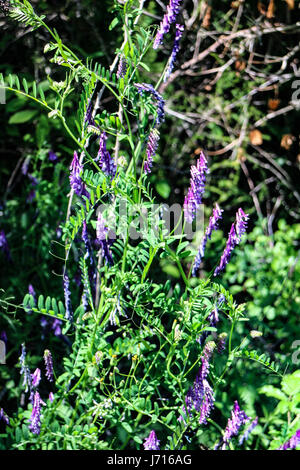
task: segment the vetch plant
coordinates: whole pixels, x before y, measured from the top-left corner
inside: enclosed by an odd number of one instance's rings
[[[35,346],[29,343],[21,346],[19,366],[23,381],[20,387],[29,392],[9,422],[1,408],[2,418],[6,423],[7,442],[15,449],[134,449],[157,450],[196,449],[203,439],[209,448],[240,448],[250,442],[249,435],[257,425],[256,417],[239,441],[233,440],[250,419],[236,401],[225,430],[218,422],[227,418],[233,403],[227,404],[219,417],[221,392],[231,387],[226,375],[241,360],[252,361],[278,377],[282,376],[277,365],[245,347],[245,339],[234,334],[240,322],[246,320],[246,305],[237,303],[215,278],[224,270],[247,228],[248,215],[239,207],[222,255],[219,264],[206,279],[197,277],[208,240],[221,223],[223,210],[216,204],[198,250],[191,249],[184,230],[180,234],[166,226],[161,209],[154,209],[156,201],[150,184],[151,170],[155,165],[165,114],[165,99],[158,91],[159,85],[171,71],[179,58],[179,41],[185,33],[179,23],[181,0],[170,0],[160,25],[143,26],[143,3],[132,0],[112,2],[117,20],[122,24],[124,37],[110,69],[90,60],[85,62],[64,43],[56,30],[50,27],[45,17],[38,14],[27,0],[13,0],[10,5],[10,16],[33,30],[43,27],[49,38],[44,51],[49,60],[64,74],[64,80],[57,82],[48,76],[50,89],[55,93],[55,99],[50,98],[37,83],[30,84],[14,75],[0,77],[3,88],[34,101],[45,111],[49,120],[59,120],[74,148],[68,167],[68,201],[65,222],[60,225],[62,236],[57,246],[59,252],[61,291],[60,298],[44,290],[38,297],[31,285],[17,311],[25,315],[40,315],[49,322],[54,333],[59,329],[54,348],[46,348],[38,364],[33,364],[31,357]],[[204,196],[209,163],[203,151],[191,169],[190,185],[181,210],[180,221],[183,225],[195,223]],[[172,54],[156,82],[147,83],[144,74],[146,58],[165,41],[173,42],[176,35]],[[157,282],[156,273],[167,259],[180,275],[178,282]],[[131,227],[142,235],[145,218],[144,207],[148,210],[154,223],[140,240],[131,237]],[[77,97],[78,109],[71,114],[65,102],[73,93]],[[124,223],[119,210],[124,200],[133,209]],[[113,104],[107,109],[100,105],[105,94]],[[2,230],[2,249],[8,250],[5,235]],[[1,305],[14,306],[13,302],[1,298]],[[117,221],[113,227],[110,221],[112,211]],[[51,151],[48,158],[55,164],[55,153]]]

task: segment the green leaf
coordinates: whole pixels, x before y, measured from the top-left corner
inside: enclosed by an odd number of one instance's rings
[[[171,188],[167,181],[162,181],[157,183],[156,182],[155,188],[159,195],[165,199],[166,199],[169,197],[171,190]]]
[[[45,309],[44,308],[44,299],[43,295],[40,295],[38,299],[38,306],[39,310]]]
[[[119,22],[119,20],[116,16],[112,21],[110,25],[109,24],[109,29],[110,31],[114,29],[117,25]]]
[[[122,422],[121,423],[122,427],[129,433],[131,434],[133,432],[132,427],[128,424],[130,423]]]
[[[267,385],[260,388],[259,393],[266,395],[266,396],[275,398],[279,400],[286,400],[286,395],[280,390],[271,385]]]
[[[9,122],[9,124],[21,124],[29,121],[33,119],[32,118],[36,116],[38,112],[37,110],[25,110],[16,113],[10,117]]]
[[[149,66],[144,63],[144,62],[140,62],[140,65],[148,72],[150,72],[150,68],[148,67]]]
[[[297,370],[292,374],[285,376],[282,381],[282,389],[288,396],[295,395],[300,392],[300,370]]]

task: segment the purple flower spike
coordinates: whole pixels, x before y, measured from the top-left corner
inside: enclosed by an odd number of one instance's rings
[[[38,435],[40,434],[40,430],[41,422],[40,418],[41,404],[41,399],[38,391],[36,391],[34,395],[33,402],[33,407],[30,419],[30,424],[29,428],[32,433]]]
[[[82,239],[84,243],[86,251],[85,258],[85,259],[89,258],[90,260],[90,264],[93,264],[92,248],[90,240],[88,235],[87,226],[86,220],[83,221],[82,234]]]
[[[218,275],[220,272],[224,270],[231,257],[233,251],[237,243],[237,239],[234,224],[232,224],[228,237],[228,239],[223,253],[218,267],[215,269],[214,276]]]
[[[102,248],[102,255],[105,260],[107,264],[113,264],[113,260],[109,248],[110,243],[107,239],[108,229],[105,224],[105,221],[103,217],[101,212],[99,212],[98,215],[96,227],[96,233],[97,239],[96,243]]]
[[[53,364],[51,352],[49,350],[45,350],[44,353],[44,357],[46,373],[45,374],[47,378],[50,382],[53,382],[54,378],[53,377]]]
[[[206,379],[208,375],[209,370],[210,362],[209,362],[215,349],[216,345],[214,341],[209,341],[205,346],[202,353],[202,359],[201,357],[202,365],[200,371],[202,379]]]
[[[126,75],[127,71],[127,62],[124,56],[122,55],[121,54],[119,61],[117,73],[116,75],[118,79],[122,78]]]
[[[218,336],[217,349],[218,354],[222,354],[225,349],[225,348],[227,337],[228,336],[226,332],[222,333]]]
[[[26,157],[22,165],[21,170],[23,175],[27,175],[30,161],[31,158],[30,157]]]
[[[86,124],[94,126],[95,124],[95,123],[92,116],[93,110],[93,106],[92,99],[89,99],[86,110],[85,114],[84,121]]]
[[[101,169],[104,173],[107,176],[113,179],[116,173],[116,166],[113,159],[112,158],[106,147],[107,134],[103,131],[100,137],[99,148],[99,149],[97,157],[94,161],[99,161],[99,165]]]
[[[165,103],[164,99],[162,97],[155,89],[151,84],[144,83],[140,84],[139,83],[135,83],[134,85],[142,96],[143,92],[149,93],[152,97],[155,105],[156,106],[157,114],[156,124],[158,125],[162,123],[164,121],[165,113],[164,109]]]
[[[37,388],[40,382],[41,378],[41,371],[38,367],[32,375],[31,374],[32,380],[32,386],[35,388]]]
[[[208,239],[211,239],[211,237],[213,230],[217,230],[218,228],[218,223],[221,218],[222,218],[222,214],[223,210],[222,211],[219,207],[217,203],[216,206],[213,210],[213,214],[210,218],[209,223],[202,241],[195,259],[192,271],[192,276],[194,277],[196,276],[200,266],[202,259],[203,259],[206,246]]]
[[[160,450],[160,445],[159,447],[160,442],[157,438],[157,437],[154,430],[152,430],[149,435],[149,436],[145,441],[143,444],[144,448],[144,450]]]
[[[70,168],[70,183],[71,187],[75,193],[79,196],[85,195],[85,196],[89,197],[89,195],[86,190],[83,182],[80,176],[81,173],[83,169],[83,167],[79,161],[77,152],[75,150],[73,159]]]
[[[188,391],[185,401],[186,406],[183,406],[182,410],[185,415],[186,409],[191,417],[193,409],[200,413],[199,422],[201,424],[206,424],[209,415],[214,405],[214,400],[213,391],[207,380],[210,365],[209,362],[216,346],[214,342],[210,341],[205,345],[201,360],[202,364],[200,368],[193,384]],[[179,421],[183,421],[184,420],[183,416],[180,416]]]
[[[240,242],[242,234],[245,233],[247,225],[247,221],[249,217],[248,215],[244,213],[242,209],[239,209],[236,215],[236,223],[232,225],[229,233],[227,242],[218,267],[215,269],[214,276],[218,275],[222,271],[224,270],[230,259],[232,255],[234,249]]]
[[[98,213],[96,228],[96,232],[97,240],[100,241],[106,240],[107,232],[108,234],[108,229],[105,224],[105,220],[101,212]]]
[[[203,395],[201,407],[200,412],[199,424],[207,424],[207,419],[209,416],[214,406],[214,402],[215,400],[213,395],[213,391],[207,380],[205,380],[207,379],[203,380]]]
[[[49,401],[52,403],[54,400],[54,396],[53,392],[50,392],[49,395]]]
[[[171,74],[174,68],[175,63],[180,47],[180,41],[183,34],[184,29],[184,25],[176,24],[176,34],[172,52],[169,61],[168,68],[164,77],[164,81],[165,83]]]
[[[244,424],[250,420],[250,419],[243,410],[241,410],[237,401],[234,402],[234,407],[231,413],[231,418],[229,418],[224,434],[222,442],[222,450],[226,449],[231,439],[239,433],[240,429]]]
[[[66,272],[65,273],[63,277],[64,292],[65,302],[65,318],[70,321],[72,321],[73,317],[72,307],[71,302],[71,293],[69,287],[69,278]]]
[[[202,197],[205,189],[206,175],[209,172],[207,164],[207,161],[203,152],[202,151],[195,167],[194,164],[191,168],[191,173],[190,186],[186,197],[184,203],[184,208],[185,220],[191,224],[196,215],[197,210],[200,205],[202,201]]]
[[[160,136],[159,131],[155,128],[151,130],[148,141],[146,150],[147,160],[145,161],[144,168],[145,173],[151,173],[151,170],[153,162],[153,158],[156,153]]]
[[[19,361],[21,366],[20,375],[23,375],[23,385],[25,388],[25,392],[32,389],[32,378],[30,372],[30,370],[26,363],[26,350],[24,342],[21,346],[21,356],[19,357]]]
[[[163,18],[158,31],[156,35],[155,40],[153,46],[154,49],[157,49],[162,42],[163,40],[164,35],[168,33],[170,29],[171,24],[175,22],[178,14],[180,10],[180,5],[182,0],[170,0],[169,4],[167,7],[167,11]]]
[[[294,435],[286,442],[281,446],[280,446],[278,450],[288,450],[295,449],[300,446],[300,429],[298,429]]]
[[[258,423],[258,417],[256,417],[251,423],[244,433],[242,435],[239,440],[239,445],[242,445],[249,437],[249,436],[257,425]]]
[[[9,247],[4,230],[1,230],[0,233],[0,248],[6,256],[9,261],[11,258]]]
[[[249,218],[249,216],[243,212],[243,211],[240,207],[236,215],[236,233],[238,242],[242,241],[241,240],[242,235],[246,232],[247,226],[247,222]]]
[[[0,421],[3,421],[7,424],[5,425],[9,425],[10,423],[10,421],[8,417],[5,413],[3,409],[1,407],[0,409]]]

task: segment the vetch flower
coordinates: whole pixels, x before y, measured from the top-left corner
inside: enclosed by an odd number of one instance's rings
[[[124,56],[122,54],[119,59],[119,62],[117,71],[116,75],[118,79],[122,78],[126,75],[127,69],[127,62]]]
[[[201,407],[200,409],[200,413],[199,424],[207,424],[207,417],[209,416],[214,405],[214,398],[213,391],[207,380],[203,380],[203,395]]]
[[[26,157],[22,165],[21,169],[22,173],[24,176],[27,175],[30,161],[31,158],[30,157]]]
[[[141,95],[145,92],[150,94],[152,97],[154,101],[155,107],[156,105],[157,115],[156,124],[158,125],[162,123],[164,121],[165,113],[164,109],[165,103],[165,102],[161,95],[157,92],[153,86],[154,85],[144,83],[140,84],[139,83],[135,83],[134,85],[137,89],[138,91]]]
[[[151,170],[153,162],[153,158],[156,153],[160,136],[159,131],[155,128],[151,130],[151,131],[148,139],[146,151],[147,158],[144,165],[144,169],[145,173],[151,173]]]
[[[99,212],[98,215],[96,226],[96,231],[97,241],[96,239],[97,244],[101,247],[102,251],[102,255],[105,260],[107,264],[113,264],[113,260],[109,249],[109,244],[110,244],[107,240],[108,229],[105,224],[105,221],[103,217],[101,212]]]
[[[19,361],[21,366],[20,375],[23,375],[23,385],[25,388],[25,392],[32,389],[32,379],[31,375],[30,370],[26,363],[26,350],[24,342],[21,346],[21,354],[19,358]]]
[[[185,405],[182,409],[184,415],[187,411],[190,416],[192,415],[192,411],[194,410],[200,413],[199,422],[201,424],[206,424],[209,415],[214,405],[214,400],[213,391],[207,380],[208,372],[209,372],[210,360],[216,345],[213,341],[209,341],[204,347],[201,359],[202,364],[200,368],[193,384],[188,391],[185,401]],[[185,420],[183,416],[180,416],[179,421]]]
[[[70,166],[70,177],[69,175],[70,183],[71,187],[75,193],[79,196],[85,195],[85,196],[89,197],[89,195],[86,190],[83,182],[80,175],[83,169],[83,167],[80,162],[78,156],[77,152],[75,150],[74,155],[72,162]]]
[[[120,297],[120,293],[117,298],[116,306],[115,307],[112,311],[109,318],[111,325],[117,325],[117,323],[116,314],[118,313],[120,318],[121,315],[127,318],[127,316],[122,307],[121,308]]]
[[[0,422],[3,421],[8,425],[10,424],[10,421],[8,417],[5,413],[3,409],[1,407],[0,409]]]
[[[51,150],[50,150],[48,154],[48,157],[49,161],[54,162],[56,162],[58,159],[57,155]]]
[[[176,32],[175,39],[172,52],[170,57],[169,60],[168,67],[164,77],[164,81],[165,83],[173,71],[178,52],[179,52],[180,46],[180,41],[183,34],[184,29],[184,25],[176,24]]]
[[[32,386],[35,388],[37,388],[40,382],[41,378],[41,370],[38,368],[36,368],[35,372],[31,375],[32,381]]]
[[[158,440],[154,430],[152,430],[149,435],[148,437],[143,444],[144,448],[144,450],[160,450],[160,441]]]
[[[101,212],[99,212],[97,218],[96,228],[96,232],[97,240],[100,241],[106,240],[107,234],[108,232],[108,228],[106,227],[106,223],[104,218]]]
[[[164,16],[156,35],[153,46],[154,49],[157,49],[162,42],[164,35],[168,33],[170,29],[171,24],[173,24],[176,20],[176,18],[180,10],[180,5],[182,0],[170,0],[169,4],[167,7],[167,11],[165,15]]]
[[[99,365],[103,358],[103,352],[101,351],[97,351],[95,354],[95,360],[97,365]]]
[[[50,392],[49,395],[49,401],[52,403],[54,400],[54,396],[53,392]]]
[[[104,173],[107,176],[113,179],[116,173],[116,165],[108,150],[107,151],[106,143],[107,137],[108,139],[106,132],[102,132],[99,143],[99,150],[96,158],[95,161],[99,161],[99,165],[101,169]]]
[[[56,318],[52,318],[44,316],[41,317],[40,323],[42,327],[45,331],[47,329],[51,331],[52,331],[55,336],[58,337],[62,336],[62,331],[61,327],[62,325],[62,321]],[[44,338],[44,334],[42,337]]]
[[[202,201],[202,197],[205,189],[206,176],[209,172],[207,161],[203,152],[202,151],[195,167],[194,164],[191,168],[191,173],[190,186],[186,197],[184,203],[184,210],[185,220],[191,224],[196,215],[197,210],[200,205]]]
[[[218,337],[217,342],[217,350],[218,354],[222,354],[222,353],[225,349],[226,339],[227,341],[227,336],[228,336],[226,332],[222,332]]]
[[[58,337],[62,335],[62,331],[61,327],[62,325],[62,321],[56,318],[54,318],[52,322],[51,329],[53,331],[54,335]]]
[[[240,429],[244,424],[250,420],[250,419],[243,410],[241,410],[237,401],[235,401],[233,409],[231,413],[231,418],[229,418],[227,424],[222,441],[222,445],[221,449],[224,450],[226,449],[231,439],[239,433]]]
[[[38,391],[36,391],[34,395],[33,402],[33,406],[31,415],[30,420],[30,424],[29,428],[32,433],[37,435],[40,434],[41,420],[40,416],[41,408],[41,400],[40,395]]]
[[[215,306],[211,311],[208,316],[208,319],[211,327],[216,327],[216,326],[219,321],[219,315],[218,308]]]
[[[202,357],[201,359],[202,365],[199,373],[201,374],[202,379],[206,379],[208,375],[210,364],[210,360],[216,347],[216,345],[214,341],[209,341],[205,346],[202,353]]]
[[[241,208],[239,208],[237,213],[236,216],[236,233],[238,241],[239,243],[241,240],[242,235],[246,232],[247,226],[247,222],[249,218],[248,214],[245,214]]]
[[[71,294],[69,286],[70,280],[69,282],[69,278],[66,272],[65,271],[63,278],[64,291],[65,303],[65,318],[70,321],[74,320],[73,319],[73,316],[71,300]]]
[[[196,256],[192,270],[192,276],[194,277],[196,276],[200,266],[202,259],[203,259],[206,246],[208,239],[211,239],[211,237],[213,230],[217,230],[218,228],[218,223],[221,218],[222,218],[222,214],[223,210],[222,211],[219,207],[217,203],[216,206],[213,210],[213,215],[210,217],[208,226],[207,227],[204,236],[200,245],[199,250]]]
[[[290,450],[295,449],[300,446],[300,429],[298,429],[294,435],[286,442],[281,446],[280,446],[278,450]]]
[[[90,126],[94,126],[95,124],[95,123],[92,116],[93,108],[92,99],[89,99],[86,110],[84,118],[84,122]]]
[[[9,247],[4,230],[1,230],[0,233],[0,248],[9,260],[11,259],[11,257]]]
[[[249,436],[257,425],[258,423],[258,417],[256,417],[250,424],[243,434],[242,435],[239,440],[239,445],[242,445],[249,437]]]
[[[97,277],[92,278],[90,275],[90,279],[91,283],[89,281],[88,269],[87,269],[86,265],[84,265],[82,271],[82,281],[83,289],[82,293],[81,302],[85,313],[87,310],[90,302],[91,303],[92,303],[92,299],[91,288],[93,282],[96,278]]]
[[[51,352],[49,350],[45,350],[44,353],[44,357],[46,373],[45,374],[48,380],[51,382],[54,380],[53,375],[53,364]]]
[[[242,209],[239,209],[236,215],[236,222],[232,224],[224,251],[221,257],[220,262],[218,266],[214,272],[214,276],[218,275],[222,271],[224,270],[230,259],[232,255],[234,248],[238,245],[241,240],[242,233],[245,233],[247,225],[248,215],[244,213]]]
[[[86,253],[84,257],[85,259],[89,258],[91,266],[92,265],[93,265],[92,246],[88,235],[87,226],[86,220],[83,221],[82,234],[82,239],[84,243],[86,251]]]

